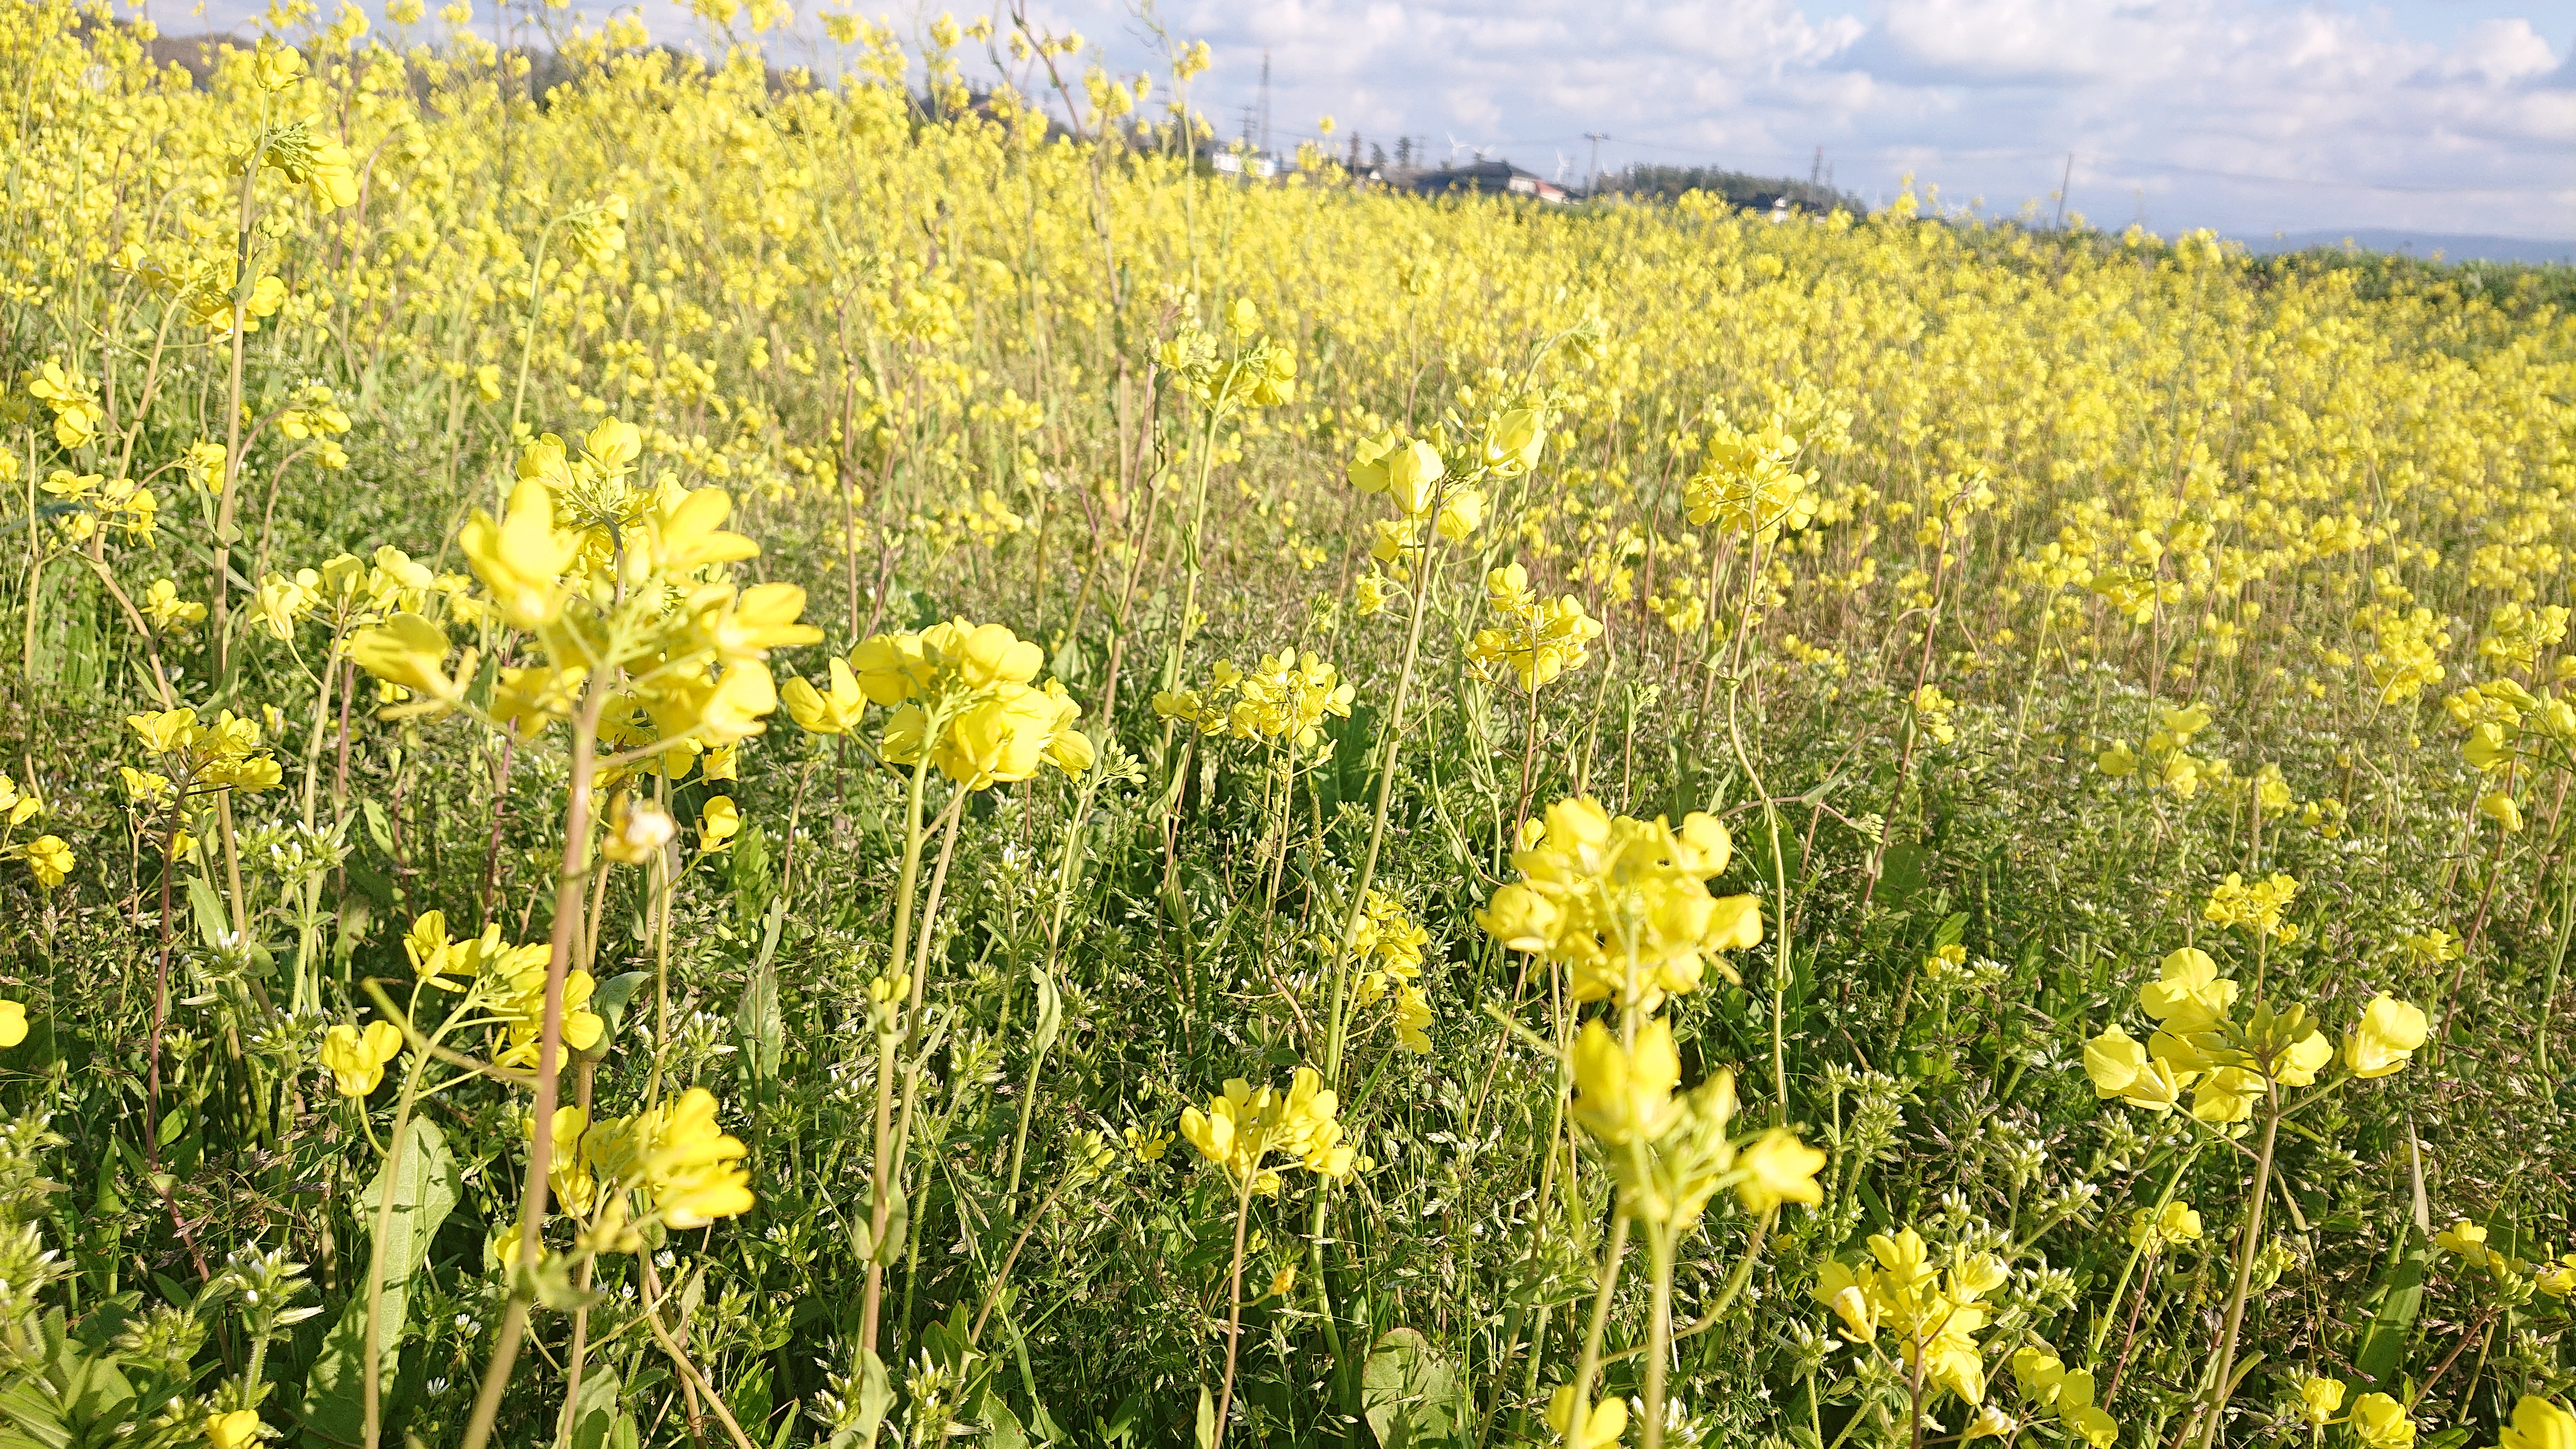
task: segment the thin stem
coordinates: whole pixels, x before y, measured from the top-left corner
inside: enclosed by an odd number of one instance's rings
[[[872,1352],[877,1349],[883,1290],[883,1239],[891,1213],[891,1153],[895,1084],[892,1069],[893,1047],[901,1035],[899,1022],[896,1030],[880,1033],[874,1126],[870,1253],[862,1304],[861,1344]],[[889,966],[899,970],[907,955],[914,897],[925,833],[922,820],[924,787],[929,763],[928,741],[935,738],[935,720],[924,729],[922,757],[915,762],[908,790],[905,844],[896,897]]]
[[[2255,1258],[2259,1249],[2281,1112],[2277,1086],[2267,1084],[2267,1117],[2239,1251],[2236,1275],[2227,1310],[2201,1440],[2202,1449],[2211,1449],[2216,1443],[2225,1402],[2232,1387],[2231,1378]]]
[[[1590,1413],[1591,1383],[1601,1363],[1601,1346],[1630,1226],[1628,1215],[1622,1210],[1615,1215],[1609,1240],[1598,1273],[1598,1287],[1584,1346],[1578,1364],[1570,1413],[1563,1437],[1568,1445],[1583,1445],[1589,1442],[1586,1431]]]
[[[1239,1190],[1229,1282],[1229,1318],[1225,1369],[1209,1449],[1221,1449],[1226,1429],[1238,1358],[1242,1299],[1241,1280],[1247,1233],[1249,1202],[1258,1172],[1246,1174]]]

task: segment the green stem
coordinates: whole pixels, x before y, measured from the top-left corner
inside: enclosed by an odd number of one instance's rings
[[[1586,1428],[1589,1417],[1591,1385],[1601,1361],[1601,1347],[1630,1224],[1627,1214],[1622,1210],[1615,1215],[1605,1255],[1598,1271],[1598,1289],[1574,1383],[1573,1401],[1564,1434],[1565,1444],[1578,1446],[1587,1443]]]
[[[893,1042],[901,1037],[899,1031],[880,1037],[877,1099],[874,1124],[870,1257],[863,1296],[861,1342],[870,1352],[876,1351],[883,1286],[882,1240],[889,1220],[891,1206],[889,1169],[895,1084],[892,1069]],[[898,885],[889,966],[899,971],[906,958],[915,890],[925,838],[922,819],[924,786],[929,763],[929,742],[936,737],[936,720],[925,723],[921,758],[916,761],[908,788],[905,845]]]
[[[2281,1115],[2277,1087],[2267,1087],[2268,1112],[2238,1256],[2236,1275],[2227,1310],[2201,1438],[2202,1449],[2213,1449],[2217,1439],[2225,1401],[2232,1386],[2231,1378],[2255,1257],[2260,1248],[2268,1189]]]

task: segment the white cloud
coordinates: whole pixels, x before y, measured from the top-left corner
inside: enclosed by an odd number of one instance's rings
[[[2529,0],[1867,0],[1704,0],[1165,0],[1159,12],[1173,34],[1209,40],[1219,62],[1191,94],[1222,135],[1235,135],[1258,98],[1262,54],[1271,54],[1273,140],[1283,151],[1327,113],[1369,143],[1485,146],[1540,171],[1581,170],[1591,154],[1585,132],[1609,132],[1603,163],[1667,162],[1803,175],[1819,143],[1841,186],[1883,200],[1904,171],[2002,211],[2048,196],[2074,153],[2072,204],[2104,224],[2124,225],[2139,208],[2159,231],[2207,224],[2245,236],[2308,228],[2370,226],[2576,238],[2576,47],[2564,9]],[[1037,0],[1032,9],[1097,41],[1114,70],[1156,69],[1126,0]],[[641,0],[658,35],[677,40],[696,32],[678,0]],[[972,14],[972,0],[899,0],[904,30],[943,7]],[[855,0],[849,7],[873,16],[896,0]],[[247,13],[259,0],[211,0]]]

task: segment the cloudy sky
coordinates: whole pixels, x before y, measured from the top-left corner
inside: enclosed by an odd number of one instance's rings
[[[1943,200],[2010,214],[2031,203],[2047,214],[2066,175],[2069,208],[2113,229],[2139,219],[2162,234],[2202,225],[2251,240],[2281,232],[2374,228],[2576,241],[2576,0],[1723,0],[1158,0],[1160,21],[1175,35],[1208,40],[1217,60],[1191,96],[1224,135],[1239,133],[1269,53],[1272,142],[1284,152],[1323,116],[1389,150],[1408,135],[1440,157],[1482,149],[1545,175],[1581,179],[1600,131],[1600,163],[1712,164],[1768,174],[1809,174],[1819,147],[1837,185],[1873,203],[1892,197],[1905,173],[1939,186]],[[1033,17],[1081,30],[1113,70],[1147,69],[1153,53],[1129,0],[1029,0]],[[698,30],[677,0],[643,0],[644,14],[660,37],[685,43]],[[968,0],[907,1],[886,18],[910,34],[943,7],[976,14]]]
[[[2143,219],[2159,232],[2206,224],[2237,235],[2362,226],[2576,240],[2576,0],[2406,0],[2383,4],[2203,0],[1279,0],[1165,0],[1169,26],[1211,41],[1218,59],[1196,96],[1222,128],[1256,99],[1263,47],[1271,52],[1273,137],[1309,131],[1322,113],[1371,140],[1423,137],[1438,151],[1484,146],[1538,172],[1579,177],[1591,164],[1587,132],[1603,132],[1602,165],[1667,161],[1806,175],[1820,144],[1838,185],[1873,201],[1893,194],[1905,172],[1941,185],[1943,198],[2009,213],[2034,200],[2047,209],[2073,155],[2068,205],[2104,225]],[[1134,29],[1113,5],[1056,4],[1106,40]]]

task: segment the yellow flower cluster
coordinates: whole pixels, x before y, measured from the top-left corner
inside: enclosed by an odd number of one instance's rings
[[[1340,679],[1334,667],[1309,650],[1262,656],[1254,669],[1248,672],[1223,659],[1211,667],[1208,688],[1159,691],[1152,700],[1156,713],[1207,736],[1226,735],[1242,740],[1288,740],[1300,751],[1312,751],[1322,746],[1321,727],[1326,718],[1348,718],[1356,693],[1354,686]]]
[[[2203,909],[2203,918],[2213,926],[2238,929],[2259,940],[2285,945],[2299,936],[2300,928],[2282,917],[2300,889],[2297,879],[2277,871],[2261,882],[2247,883],[2238,872],[2230,872],[2214,887]]]
[[[1722,953],[1752,947],[1762,939],[1759,903],[1751,896],[1712,897],[1704,882],[1726,870],[1732,852],[1728,832],[1715,818],[1694,811],[1676,831],[1660,817],[1650,822],[1612,815],[1586,796],[1553,803],[1511,859],[1524,878],[1498,889],[1477,917],[1480,925],[1509,949],[1547,956],[1568,966],[1576,1001],[1615,1000],[1624,1008],[1652,1011],[1667,995],[1697,991],[1710,964],[1730,982],[1739,978]]]
[[[398,1056],[404,1044],[400,1029],[387,1022],[377,1021],[362,1029],[350,1024],[337,1024],[328,1029],[319,1054],[322,1067],[331,1075],[336,1090],[343,1096],[366,1097],[380,1085],[385,1066]]]
[[[1429,932],[1413,921],[1398,898],[1372,887],[1365,897],[1351,943],[1351,959],[1357,974],[1352,979],[1353,1004],[1363,1010],[1391,997],[1395,1000],[1391,1020],[1400,1049],[1422,1055],[1432,1047],[1426,1030],[1435,1018],[1427,996],[1418,984]],[[1316,943],[1329,959],[1335,946],[1329,937]]]
[[[145,753],[161,764],[159,774],[184,792],[220,789],[258,791],[276,787],[282,778],[281,766],[265,747],[260,721],[224,709],[211,724],[200,724],[196,709],[184,708],[128,715],[125,722],[135,733]]]
[[[1208,1161],[1224,1169],[1242,1194],[1276,1195],[1282,1182],[1278,1171],[1266,1165],[1273,1156],[1284,1157],[1324,1178],[1345,1178],[1355,1169],[1356,1150],[1342,1139],[1337,1093],[1323,1086],[1321,1075],[1311,1066],[1298,1066],[1285,1093],[1268,1083],[1255,1090],[1245,1079],[1230,1079],[1204,1112],[1194,1106],[1183,1110],[1180,1132]]]
[[[1232,357],[1224,355],[1217,337],[1198,325],[1195,298],[1184,298],[1183,317],[1173,334],[1156,348],[1156,365],[1173,376],[1182,391],[1196,399],[1215,417],[1226,417],[1249,405],[1280,406],[1295,400],[1297,361],[1293,345],[1258,334],[1260,326],[1258,308],[1250,298],[1237,298],[1223,310],[1223,328],[1236,345]]]
[[[1684,496],[1690,522],[1769,540],[1783,533],[1800,531],[1815,521],[1820,503],[1818,469],[1798,467],[1808,436],[1817,436],[1820,453],[1844,450],[1850,412],[1828,408],[1821,395],[1810,388],[1794,405],[1780,410],[1754,429],[1744,429],[1719,412],[1712,418],[1702,468],[1686,481]]]
[[[2202,774],[2210,768],[2209,763],[2187,753],[2193,737],[2206,728],[2212,719],[2206,708],[2195,706],[2165,709],[2160,728],[2147,736],[2143,760],[2150,786],[2166,790],[2179,799],[2190,800],[2199,790]],[[2111,778],[2127,778],[2140,772],[2142,760],[2124,741],[2116,741],[2096,758],[2098,767]]]
[[[1046,763],[1072,775],[1088,770],[1095,758],[1090,739],[1073,726],[1082,711],[1056,680],[1032,684],[1044,663],[1043,650],[999,624],[977,625],[961,618],[914,633],[876,635],[832,663],[832,689],[828,695],[802,680],[791,681],[785,698],[791,716],[811,733],[839,735],[855,727],[870,703],[894,710],[885,726],[884,757],[889,763],[913,767],[927,757],[948,779],[971,791],[1030,778]]]
[[[1813,1179],[1827,1159],[1784,1128],[1772,1127],[1743,1140],[1729,1136],[1738,1107],[1732,1072],[1721,1071],[1688,1094],[1678,1094],[1681,1062],[1666,1017],[1643,1019],[1628,1042],[1599,1018],[1586,1022],[1573,1045],[1574,1116],[1601,1149],[1618,1184],[1623,1209],[1665,1230],[1694,1225],[1715,1193],[1731,1187],[1747,1211],[1765,1214],[1791,1202],[1813,1205],[1822,1201],[1822,1187]]]
[[[1840,1336],[1853,1343],[1873,1343],[1883,1334],[1892,1338],[1907,1366],[1971,1405],[1983,1401],[1987,1379],[1977,1335],[1986,1327],[1989,1312],[1980,1300],[2007,1281],[2005,1265],[1987,1254],[1959,1254],[1942,1267],[1933,1265],[1926,1241],[1910,1226],[1893,1235],[1876,1234],[1867,1241],[1872,1256],[1854,1265],[1828,1258],[1821,1268],[1811,1294],[1836,1314]]]
[[[739,1164],[748,1148],[716,1123],[718,1103],[707,1089],[691,1086],[676,1099],[633,1116],[585,1123],[578,1107],[560,1109],[554,1152],[565,1176],[558,1183],[575,1189],[564,1194],[568,1209],[587,1214],[593,1201],[613,1205],[618,1195],[631,1190],[645,1197],[648,1212],[673,1229],[692,1229],[747,1212],[755,1205],[747,1171]]]
[[[2195,948],[2182,948],[2164,958],[2158,979],[2140,988],[2139,1006],[2159,1027],[2143,1044],[2114,1022],[2085,1046],[2085,1068],[2099,1097],[2160,1113],[2172,1110],[2190,1090],[2192,1116],[2213,1126],[2243,1122],[2252,1115],[2255,1103],[2275,1086],[2305,1087],[2338,1056],[2335,1048],[2303,1007],[2258,1006],[2242,1021],[2233,1017],[2239,985],[2220,975],[2213,959]],[[2357,1078],[2377,1078],[2401,1070],[2428,1035],[2422,1010],[2384,994],[2372,1000],[2343,1042],[2343,1066]]]
[[[2508,833],[2519,833],[2524,823],[2518,792],[2542,769],[2576,772],[2576,705],[2554,691],[2538,696],[2507,676],[2458,690],[2443,701],[2446,712],[2467,733],[2461,756],[2479,773],[2483,788],[2476,809]],[[2550,643],[2565,632],[2565,610],[2558,610]]]
[[[494,1060],[505,1066],[533,1066],[538,1059],[543,1020],[545,980],[550,957],[549,943],[506,944],[499,924],[488,925],[478,937],[460,941],[450,938],[444,912],[432,910],[417,917],[402,940],[406,956],[423,985],[466,992],[466,1009],[492,1019],[502,1030]],[[596,986],[590,972],[576,967],[568,970],[563,1001],[563,1039],[573,1050],[587,1052],[597,1045],[606,1028],[602,1018],[587,1008]]]
[[[1523,692],[1532,692],[1588,662],[1586,646],[1603,633],[1603,624],[1587,615],[1581,602],[1569,593],[1551,601],[1532,593],[1524,566],[1516,562],[1490,572],[1485,583],[1489,605],[1504,618],[1503,626],[1480,629],[1469,644],[1468,659],[1487,677],[1506,669],[1515,676]]]

